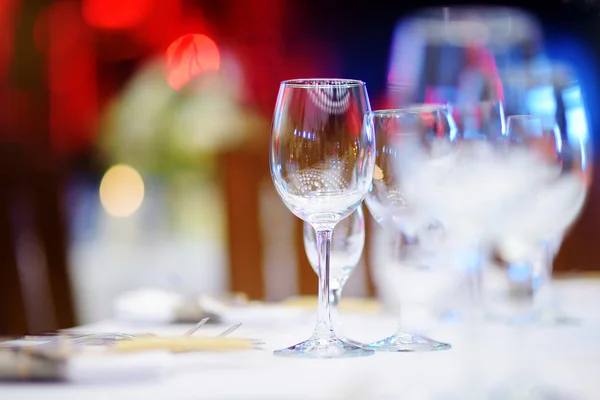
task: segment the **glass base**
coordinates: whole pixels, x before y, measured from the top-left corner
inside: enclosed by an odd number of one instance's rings
[[[369,356],[375,354],[374,350],[352,344],[335,337],[329,337],[327,338],[311,338],[305,341],[284,349],[274,351],[274,355],[287,357],[306,358],[316,358],[320,359],[331,358],[341,358]]]
[[[399,332],[391,336],[382,340],[368,344],[367,347],[374,350],[384,352],[409,352],[432,351],[446,350],[451,349],[451,345],[446,343],[439,342],[421,335],[403,332]]]

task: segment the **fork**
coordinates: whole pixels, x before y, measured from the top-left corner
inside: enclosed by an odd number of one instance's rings
[[[242,322],[238,324],[234,325],[217,335],[217,337],[224,337],[230,334],[242,326]]]
[[[201,327],[210,319],[208,317],[201,320],[201,321],[192,328],[183,334],[184,337],[190,336],[194,333]]]

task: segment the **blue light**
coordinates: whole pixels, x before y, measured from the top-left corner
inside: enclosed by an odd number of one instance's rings
[[[581,91],[579,86],[574,86],[563,90],[562,95],[565,106],[568,109],[579,107],[582,105]]]
[[[582,166],[585,167],[587,163],[585,148],[585,144],[589,139],[589,133],[588,122],[584,106],[580,87],[577,85],[567,88],[562,91],[562,97],[565,108],[566,128],[569,142],[573,143],[581,149],[581,156]]]
[[[573,136],[573,139],[586,140],[588,135],[588,130],[586,118],[584,111],[582,107],[579,107],[574,109],[568,110],[566,112],[566,118],[567,128],[569,135],[569,141]]]
[[[557,106],[556,103],[554,91],[554,87],[550,85],[530,89],[530,90],[527,94],[527,106],[531,114],[536,115],[555,115]]]

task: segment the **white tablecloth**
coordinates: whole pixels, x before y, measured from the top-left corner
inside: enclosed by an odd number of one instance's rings
[[[500,324],[486,324],[473,332],[458,324],[439,324],[427,332],[434,338],[452,343],[452,350],[442,352],[378,354],[365,358],[318,360],[273,357],[272,351],[305,339],[311,334],[315,311],[286,313],[279,309],[249,311],[243,319],[244,324],[233,336],[265,340],[264,349],[221,354],[213,353],[190,353],[174,355],[166,362],[161,377],[98,383],[0,383],[0,399],[59,399],[63,400],[124,399],[436,399],[482,399],[513,380],[516,375],[551,389],[562,399],[600,399],[600,280],[578,280],[561,284],[560,291],[564,311],[582,319],[579,325],[538,328],[526,332]],[[342,317],[346,334],[358,340],[368,341],[381,338],[395,330],[395,318],[385,315],[344,313]],[[105,322],[83,327],[85,331],[117,331],[180,334],[190,327],[179,325],[133,327],[112,322]],[[228,326],[229,321],[221,326],[206,326],[201,329],[206,334],[216,334]]]

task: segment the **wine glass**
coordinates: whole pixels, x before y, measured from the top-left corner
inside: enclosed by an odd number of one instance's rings
[[[562,137],[559,126],[545,130],[542,118],[531,115],[516,115],[508,117],[507,134],[513,157],[529,157],[531,165],[528,169],[532,181],[531,190],[523,195],[514,206],[514,210],[498,242],[498,252],[501,258],[510,265],[529,265],[530,279],[533,286],[530,293],[538,297],[539,292],[551,283],[552,258],[564,233],[575,220],[583,207],[591,180],[591,153],[589,139],[586,131]],[[529,315],[529,320],[537,321],[545,316],[539,314],[544,309],[538,309]],[[570,321],[565,317],[559,318],[556,314],[550,322],[557,323]]]
[[[479,5],[472,6],[436,7],[426,8],[404,16],[398,23],[393,33],[388,74],[388,94],[391,105],[395,108],[403,108],[415,103],[448,103],[453,104],[470,103],[498,99],[502,90],[498,76],[498,69],[525,61],[543,58],[542,30],[539,22],[532,14],[513,8]]]
[[[372,131],[363,129],[363,119],[370,106],[365,83],[357,80],[333,79],[301,79],[281,82],[273,120],[270,153],[271,176],[277,192],[290,211],[313,227],[316,233],[319,261],[318,319],[313,334],[308,340],[284,349],[275,351],[276,355],[296,357],[327,358],[362,356],[371,355],[373,351],[344,341],[335,335],[330,314],[330,258],[332,233],[337,223],[352,213],[361,203],[368,191],[373,176],[375,141]]]
[[[435,141],[437,137],[440,141],[432,151],[444,152],[442,142],[449,143],[456,129],[446,106],[430,105],[412,109],[421,115],[422,119],[413,118],[414,114],[399,110],[384,110],[368,113],[365,124],[368,129],[373,129],[377,146],[374,176],[370,189],[365,201],[370,212],[378,223],[391,232],[401,231],[403,235],[393,234],[391,247],[393,261],[382,260],[378,278],[383,293],[385,284],[393,283],[395,287],[387,291],[395,298],[391,302],[400,316],[400,303],[404,294],[405,300],[410,291],[405,282],[415,282],[424,277],[430,277],[434,274],[423,274],[427,269],[424,248],[419,245],[419,237],[426,245],[429,238],[435,237],[434,231],[440,233],[444,230],[431,217],[412,205],[410,197],[405,195],[401,187],[396,167],[398,154],[398,146],[404,140],[416,138]],[[399,322],[398,330],[394,335],[368,345],[368,347],[380,351],[396,352],[440,350],[449,349],[449,345],[412,332],[405,332]],[[423,137],[419,137],[417,131],[421,128],[425,128],[426,132]]]
[[[507,110],[511,110],[512,118],[511,136],[519,135],[531,144],[533,133],[525,129],[523,121],[529,118],[538,118],[541,124],[536,135],[538,144],[543,139],[548,153],[555,153],[553,160],[561,160],[562,164],[554,166],[561,171],[561,176],[579,174],[586,185],[586,189],[573,204],[573,211],[577,215],[584,202],[586,192],[591,180],[591,143],[588,122],[589,111],[584,101],[584,90],[573,67],[563,63],[547,62],[543,63],[531,63],[513,67],[502,72],[504,86],[507,97]],[[528,278],[536,288],[531,290],[535,303],[535,312],[525,317],[532,322],[547,324],[569,324],[577,321],[560,310],[553,293],[552,271],[554,259],[560,248],[563,240],[575,217],[571,220],[565,227],[565,222],[556,224],[560,229],[552,229],[555,236],[545,242],[539,249],[535,262],[538,266]],[[540,226],[552,223],[554,218],[541,220]]]
[[[365,239],[365,222],[362,207],[361,205],[354,212],[337,224],[332,234],[331,251],[330,280],[330,310],[335,332],[339,337],[343,338],[349,342],[354,343],[355,341],[346,339],[342,333],[341,323],[338,311],[338,305],[341,298],[343,287],[350,276],[353,272],[359,261],[363,251]],[[304,222],[304,242],[306,254],[313,269],[318,276],[318,262],[317,243],[315,231],[309,223]]]

